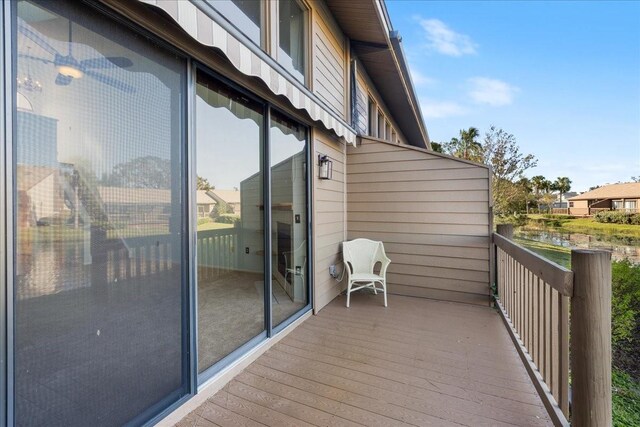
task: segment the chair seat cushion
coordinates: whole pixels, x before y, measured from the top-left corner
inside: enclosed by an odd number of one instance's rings
[[[383,277],[380,276],[375,274],[363,273],[356,273],[351,275],[351,281],[359,281],[357,282],[366,281],[384,281]]]

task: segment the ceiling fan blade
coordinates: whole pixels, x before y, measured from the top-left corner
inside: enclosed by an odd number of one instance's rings
[[[38,61],[45,63],[54,63],[54,61],[43,58],[37,57],[32,55],[24,54],[19,54],[17,55],[21,58],[33,60]]]
[[[133,64],[131,60],[125,57],[102,57],[98,58],[86,59],[79,62],[84,69],[89,68],[117,68],[115,67],[124,68],[131,67]]]
[[[73,79],[73,77],[67,76],[64,75],[59,73],[56,78],[55,83],[57,85],[64,86],[68,86],[71,82]]]
[[[86,70],[85,73],[98,81],[113,87],[127,93],[131,93],[135,92],[135,88],[123,82],[105,75],[96,72],[91,70]]]
[[[60,53],[48,43],[44,38],[34,31],[27,27],[27,25],[23,22],[19,22],[18,29],[22,34],[30,39],[38,45],[49,53],[55,56]]]

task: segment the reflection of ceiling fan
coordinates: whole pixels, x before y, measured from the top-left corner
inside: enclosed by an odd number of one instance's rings
[[[97,72],[93,69],[122,68],[129,67],[133,65],[132,61],[125,57],[98,57],[79,61],[72,55],[72,23],[69,19],[69,47],[67,55],[63,55],[48,43],[44,38],[34,31],[29,28],[24,22],[19,22],[18,29],[21,33],[53,56],[52,60],[19,53],[20,57],[27,58],[53,64],[58,72],[55,83],[64,86],[68,85],[75,79],[81,78],[85,75],[89,76],[98,81],[128,93],[132,93],[136,90],[126,83]]]

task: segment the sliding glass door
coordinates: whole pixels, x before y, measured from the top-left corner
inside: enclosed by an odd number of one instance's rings
[[[265,340],[272,327],[276,327],[309,305],[308,219],[307,158],[307,128],[239,89],[198,68],[196,81],[195,130],[195,148],[197,191],[197,239],[196,243],[198,327],[198,372],[205,378],[261,339]]]
[[[212,203],[209,214],[198,219],[197,232],[198,372],[202,372],[252,339],[265,332],[265,288],[264,272],[265,264],[263,183],[264,105],[199,71],[196,86],[196,159],[197,189],[203,200],[206,195]]]
[[[103,16],[79,2],[62,0],[54,2],[21,1],[16,4],[16,96],[14,153],[15,265],[14,289],[15,425],[102,426],[144,422],[189,392],[186,359],[186,333],[185,218],[184,107],[186,103],[186,62],[139,34]]]
[[[272,111],[270,118],[270,143],[271,203],[272,289],[273,298],[272,307],[272,324],[276,326],[308,304],[308,293],[307,288],[309,277],[307,272],[308,262],[307,246],[308,242],[307,199],[307,135],[306,128],[276,111]]]

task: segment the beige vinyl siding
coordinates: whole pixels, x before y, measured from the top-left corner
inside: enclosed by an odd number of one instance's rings
[[[415,148],[362,138],[359,147],[348,147],[347,203],[348,239],[362,237],[383,241],[387,254],[392,261],[387,274],[390,293],[485,305],[489,305],[489,172],[487,168]]]
[[[314,309],[316,313],[337,296],[344,288],[344,280],[340,283],[329,275],[329,265],[336,265],[339,271],[341,267],[341,243],[346,239],[345,166],[345,145],[317,129],[313,129],[314,155],[312,159],[315,166],[313,176],[314,188],[313,192],[314,220],[314,290]],[[319,180],[317,170],[317,158],[318,154],[328,155],[333,163],[333,178],[329,180]]]
[[[313,41],[313,90],[316,95],[325,102],[327,106],[345,118],[346,114],[346,87],[345,83],[346,73],[346,64],[345,39],[324,11],[319,6],[314,9],[313,29],[312,33]]]

